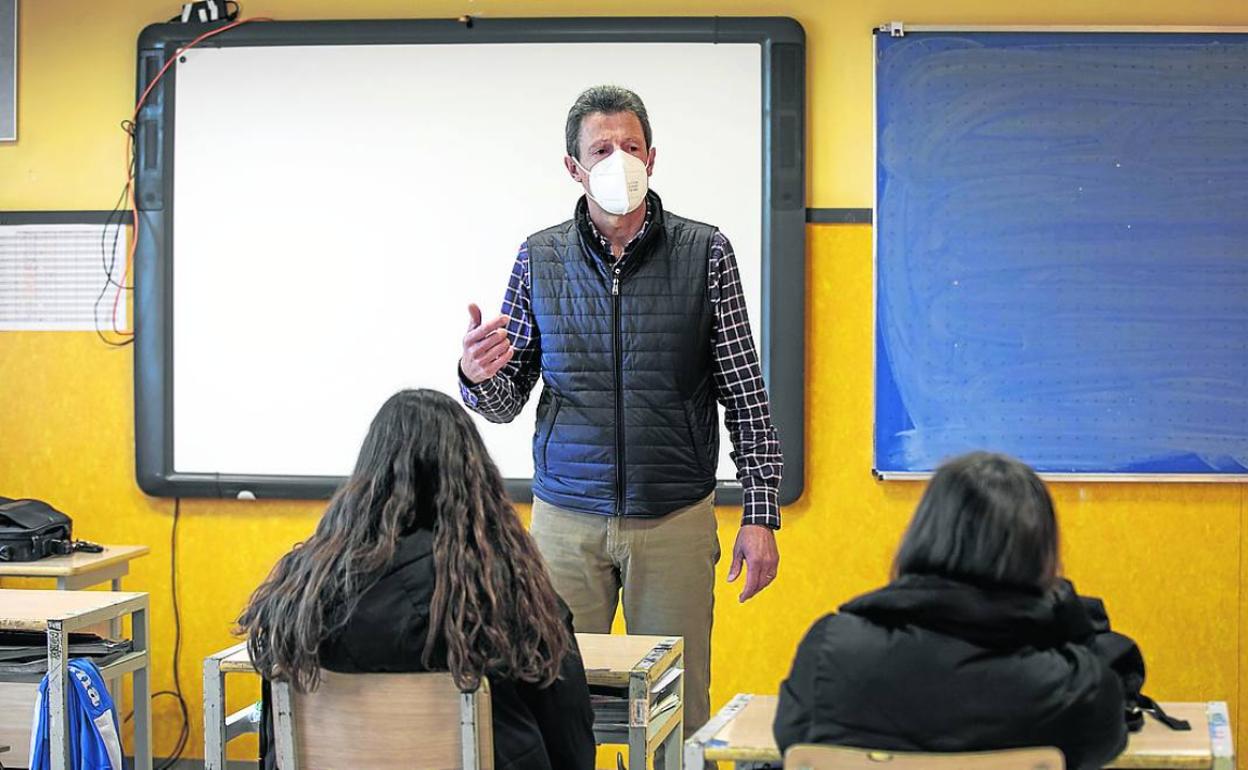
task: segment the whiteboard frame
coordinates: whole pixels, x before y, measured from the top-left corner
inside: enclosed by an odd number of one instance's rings
[[[879,481],[928,481],[936,471],[881,471],[875,467],[876,447],[875,405],[878,344],[878,249],[879,227],[878,200],[878,117],[877,70],[878,57],[875,35],[890,35],[892,25],[899,25],[902,38],[909,32],[932,33],[960,32],[1011,33],[1020,32],[1041,33],[1230,34],[1248,34],[1248,26],[1114,25],[907,25],[902,21],[891,21],[872,27],[871,70],[872,157],[876,160],[873,166],[871,207],[872,217],[872,353],[871,361],[872,383],[872,476]],[[1044,472],[1036,474],[1045,481],[1063,483],[1133,483],[1150,482],[1173,483],[1248,483],[1248,474],[1176,473],[1141,474],[1137,473],[1064,473]]]
[[[1163,34],[1231,34],[1248,33],[1248,26],[1233,25],[1228,26],[1136,25],[907,25],[903,22],[890,22],[877,26],[872,32],[879,33],[888,33],[891,23],[901,24],[903,32],[984,32],[1085,33],[1140,33]]]
[[[755,329],[761,364],[785,458],[779,502],[787,505],[801,496],[805,473],[805,68],[805,34],[798,21],[783,17],[710,17],[483,19],[464,17],[458,21],[423,19],[275,22],[247,24],[201,43],[199,47],[424,44],[536,43],[750,43],[760,45],[762,82],[762,316]],[[153,88],[137,118],[135,198],[139,216],[135,260],[135,432],[137,485],[153,496],[319,499],[329,497],[346,478],[338,476],[286,476],[177,472],[173,463],[173,201],[175,66]],[[141,31],[138,42],[136,99],[176,51],[207,30],[206,25],[154,24]],[[741,504],[741,484],[719,481],[715,501],[726,506]],[[508,494],[519,503],[532,500],[531,479],[506,479]]]

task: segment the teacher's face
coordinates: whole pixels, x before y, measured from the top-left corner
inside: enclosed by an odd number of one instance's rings
[[[587,170],[592,169],[595,164],[612,154],[617,148],[636,157],[646,164],[648,175],[652,174],[655,157],[655,150],[646,146],[641,122],[634,113],[626,111],[617,113],[592,113],[583,117],[578,140],[578,162]],[[567,158],[565,164],[572,175],[588,193],[588,174]]]

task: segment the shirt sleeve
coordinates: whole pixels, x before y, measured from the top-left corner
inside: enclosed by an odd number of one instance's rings
[[[540,374],[540,333],[534,321],[531,308],[531,280],[527,241],[521,246],[512,270],[500,312],[510,318],[506,329],[515,352],[512,358],[494,377],[476,384],[468,382],[461,369],[458,374],[462,402],[469,408],[492,422],[501,423],[510,422],[522,411]]]
[[[731,456],[737,468],[737,477],[743,488],[743,524],[759,524],[776,530],[780,527],[779,492],[783,461],[777,434],[771,418],[769,402],[748,317],[743,288],[734,252],[727,238],[717,231],[712,240],[708,284],[714,306],[713,342],[714,350],[714,378],[718,400],[725,408],[725,422],[733,448]]]

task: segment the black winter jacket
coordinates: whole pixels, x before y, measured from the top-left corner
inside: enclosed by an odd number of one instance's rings
[[[323,643],[319,653],[323,668],[343,673],[414,672],[427,670],[421,660],[428,632],[429,612],[435,581],[431,531],[420,529],[401,537],[393,561],[364,593],[342,632]],[[594,767],[595,745],[592,729],[593,716],[583,665],[575,646],[563,661],[559,680],[546,689],[530,683],[490,677],[495,770],[580,770]],[[265,770],[275,769],[271,725],[266,718],[261,750]],[[439,645],[433,653],[432,670],[445,670],[445,648]],[[571,634],[572,614],[560,600]],[[368,766],[362,757],[360,767]]]
[[[1054,745],[1064,753],[1068,769],[1098,768],[1117,756],[1127,745],[1123,689],[1118,677],[1093,649],[1095,629],[1085,604],[1065,580],[1047,595],[1007,589],[988,589],[936,576],[908,575],[877,591],[858,597],[815,623],[801,642],[789,678],[782,683],[774,733],[781,751],[796,743],[821,743],[899,751],[972,751]]]

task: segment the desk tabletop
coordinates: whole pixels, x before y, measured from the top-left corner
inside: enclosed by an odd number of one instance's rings
[[[1167,714],[1191,722],[1191,731],[1173,731],[1151,717],[1145,716],[1144,727],[1138,732],[1130,734],[1127,749],[1106,768],[1209,768],[1213,766],[1213,754],[1207,703],[1202,702],[1160,703]]]
[[[658,636],[598,634],[577,634],[576,635],[588,683],[594,685],[627,686],[630,672],[657,647],[667,644],[672,637]]]
[[[763,695],[737,695],[710,721],[722,724],[706,742],[705,755],[707,760],[767,761],[780,761],[780,753],[775,741],[772,728],[779,697]]]
[[[1214,764],[1214,749],[1209,717],[1210,704],[1203,702],[1161,703],[1167,713],[1191,722],[1191,731],[1173,731],[1151,717],[1146,717],[1144,729],[1130,735],[1127,749],[1108,768],[1163,768],[1179,770],[1186,768],[1212,768]],[[705,759],[724,761],[780,761],[780,754],[771,731],[778,700],[777,696],[737,695],[714,717],[708,727],[712,732],[708,735],[703,734]]]
[[[8,562],[0,563],[0,577],[46,577],[51,578],[72,576],[103,568],[119,562],[126,561],[145,555],[150,552],[150,547],[143,545],[106,545],[101,553],[76,552],[68,555],[50,557],[32,562]]]
[[[142,592],[80,591],[0,589],[0,630],[29,631],[45,631],[49,620],[63,621],[94,612],[136,603],[145,603],[148,595]]]
[[[576,638],[581,651],[588,683],[598,685],[627,685],[630,671],[655,648],[665,643],[670,637],[654,636],[595,634],[577,634]],[[221,671],[229,673],[254,671],[245,643],[230,648],[219,653]]]
[[[254,672],[254,667],[250,658],[246,642],[237,645],[229,650],[220,660],[220,670],[227,673]]]

